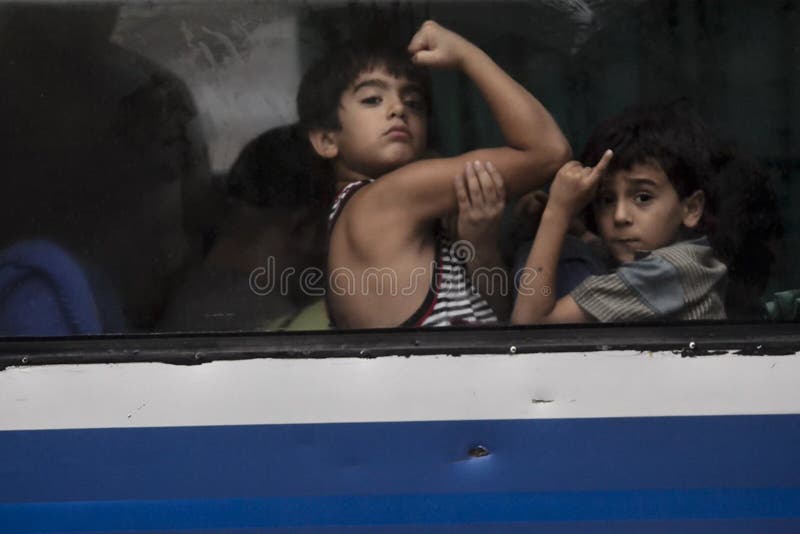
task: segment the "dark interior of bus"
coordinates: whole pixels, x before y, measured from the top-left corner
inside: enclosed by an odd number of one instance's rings
[[[137,3],[0,3],[0,132],[3,173],[0,190],[0,337],[202,331],[272,331],[286,326],[285,315],[320,304],[318,293],[255,295],[246,278],[205,290],[193,274],[225,231],[235,179],[232,167],[245,146],[269,129],[296,121],[295,94],[302,73],[322,49],[346,33],[374,4],[322,2],[245,1]],[[685,98],[722,139],[755,158],[765,172],[757,187],[747,180],[729,186],[740,193],[723,219],[746,230],[732,229],[731,238],[743,253],[734,288],[743,299],[765,303],[757,312],[728,315],[732,320],[800,320],[800,256],[800,212],[790,207],[800,195],[800,127],[800,3],[790,0],[533,0],[529,2],[420,2],[378,5],[409,31],[428,17],[470,38],[546,105],[577,153],[599,121],[632,105]],[[432,150],[444,156],[503,141],[486,104],[464,76],[444,71],[433,76]],[[273,269],[323,264],[324,220],[278,207],[245,220],[264,221],[276,238],[292,237],[281,253],[287,263]],[[179,294],[188,303],[220,310],[201,321],[183,320],[186,310],[172,304]],[[318,322],[294,321],[296,330],[325,328]],[[515,229],[505,220],[504,235],[509,240]]]

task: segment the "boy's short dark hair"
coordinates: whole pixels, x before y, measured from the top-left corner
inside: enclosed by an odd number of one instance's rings
[[[430,77],[427,69],[414,65],[406,49],[407,43],[396,38],[384,36],[384,39],[373,37],[352,38],[338,46],[330,47],[327,53],[308,69],[302,79],[297,96],[297,108],[301,127],[306,131],[317,128],[325,130],[339,130],[341,126],[338,115],[342,95],[361,73],[376,68],[383,67],[393,76],[406,78],[419,85],[428,110],[430,110]]]
[[[628,169],[637,164],[657,164],[665,174],[682,199],[699,190],[708,191],[710,180],[713,174],[712,160],[715,148],[714,137],[702,121],[685,100],[679,100],[671,103],[629,109],[600,124],[588,140],[581,159],[584,165],[595,166],[605,151],[611,147],[615,154],[606,172],[612,173],[621,169]]]
[[[312,156],[310,145],[298,126],[294,124],[274,128],[260,135],[248,143],[238,156],[228,175],[226,183],[226,192],[230,199],[265,208],[283,207],[294,208],[327,206],[333,195],[331,184],[315,167],[315,160]]]

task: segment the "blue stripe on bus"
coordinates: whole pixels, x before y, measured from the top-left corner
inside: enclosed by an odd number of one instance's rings
[[[0,431],[0,529],[11,520],[20,528],[34,520],[46,522],[43,531],[53,530],[66,517],[76,518],[78,532],[98,517],[111,521],[105,529],[201,528],[191,518],[206,513],[233,521],[225,527],[247,527],[250,519],[269,517],[270,525],[358,525],[365,522],[390,524],[410,517],[425,524],[458,521],[552,521],[547,514],[567,520],[742,518],[793,518],[799,516],[800,464],[796,459],[800,444],[800,415],[368,423],[16,431]],[[471,446],[483,444],[491,454],[476,458],[467,454]]]
[[[482,523],[465,524],[461,523],[439,524],[374,525],[342,526],[225,528],[169,529],[147,530],[148,534],[207,534],[215,532],[223,532],[227,534],[256,534],[266,532],[273,534],[301,534],[332,533],[359,534],[380,532],[382,534],[406,534],[411,533],[446,534],[450,533],[465,534],[485,533],[498,534],[527,534],[533,532],[537,534],[667,534],[703,534],[723,532],[729,534],[751,534],[755,532],[767,532],[771,534],[797,534],[800,523],[797,519],[771,519],[737,520],[680,520],[557,522]],[[99,533],[124,532],[117,530],[101,530],[93,529],[85,532]],[[77,533],[82,531],[73,530],[71,534]]]
[[[764,489],[757,490],[654,490],[619,492],[576,492],[489,494],[459,494],[353,496],[181,501],[128,501],[19,504],[0,505],[0,518],[7,532],[78,531],[102,530],[205,529],[369,525],[480,524],[561,522],[735,519],[752,519],[797,518],[800,507],[800,489]],[[800,518],[794,524],[800,526]]]

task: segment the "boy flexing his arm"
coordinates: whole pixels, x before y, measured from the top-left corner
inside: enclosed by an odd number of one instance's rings
[[[494,316],[485,301],[467,288],[463,268],[453,257],[438,227],[441,217],[456,212],[458,205],[452,181],[472,162],[480,172],[489,160],[504,177],[504,188],[510,196],[518,196],[545,183],[570,154],[570,147],[552,117],[534,97],[501,70],[483,51],[456,34],[428,20],[411,40],[407,52],[413,64],[376,50],[338,50],[305,76],[298,95],[298,109],[316,153],[329,162],[341,193],[333,205],[328,262],[328,301],[333,320],[338,327],[357,328],[405,326],[434,326],[493,320]],[[476,85],[489,104],[508,146],[474,151],[458,157],[420,160],[426,148],[427,107],[426,92],[418,67],[459,67]],[[313,94],[347,78],[328,121],[305,110],[316,99]],[[319,73],[331,70],[327,79]]]

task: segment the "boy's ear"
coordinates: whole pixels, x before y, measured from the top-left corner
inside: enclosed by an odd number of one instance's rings
[[[334,159],[338,154],[338,147],[334,133],[330,131],[319,129],[311,129],[308,134],[309,140],[316,153],[321,157],[325,159]]]
[[[702,190],[698,190],[683,200],[683,224],[686,228],[693,229],[698,225],[704,212],[705,200],[705,194]]]

